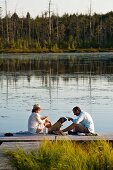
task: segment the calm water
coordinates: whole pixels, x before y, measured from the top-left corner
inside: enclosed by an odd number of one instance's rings
[[[113,132],[113,70],[113,53],[101,53],[89,54],[84,54],[0,54],[0,132],[8,132],[27,131],[27,121],[34,103],[39,102],[42,107],[42,115],[48,115],[53,123],[61,116],[73,116],[72,108],[77,105],[82,109],[90,113],[94,120],[95,124],[95,128],[97,132]],[[64,127],[70,124],[68,121],[64,126]]]

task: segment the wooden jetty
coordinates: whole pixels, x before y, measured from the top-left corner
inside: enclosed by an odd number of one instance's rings
[[[26,149],[30,149],[30,144],[32,144],[32,146],[35,146],[41,142],[45,140],[53,141],[64,140],[69,140],[77,142],[81,142],[94,141],[103,140],[108,141],[113,143],[113,134],[100,134],[96,136],[92,136],[78,135],[63,135],[65,136],[57,135],[53,135],[45,134],[47,135],[41,134],[37,134],[39,135],[30,135],[26,136],[28,135],[23,136],[19,135],[20,136],[14,136],[6,137],[4,136],[0,137],[0,150],[6,148],[4,149],[9,149],[13,147],[14,148],[18,146],[18,147],[21,146],[25,146],[22,148]],[[31,148],[32,150],[32,147]]]
[[[113,134],[100,134],[97,136],[89,136],[69,135],[62,136],[56,135],[51,135],[45,134],[47,135],[39,134],[41,135],[37,134],[39,135],[22,136],[18,136],[4,137],[0,137],[0,170],[12,170],[12,168],[9,164],[9,160],[8,159],[4,154],[4,150],[10,150],[17,149],[17,147],[19,147],[26,151],[31,150],[37,148],[42,141],[47,140],[53,141],[62,140],[70,140],[78,142],[82,142],[93,141],[103,140],[108,141],[113,143]]]
[[[100,134],[96,136],[92,136],[80,135],[63,135],[65,136],[60,135],[56,135],[44,134],[46,135],[42,134],[38,134],[36,135],[27,135],[23,136],[25,135],[21,136],[22,135],[14,136],[10,136],[8,137],[4,136],[0,137],[0,146],[1,144],[0,148],[2,146],[5,141],[5,143],[18,142],[16,143],[23,142],[21,143],[28,142],[40,142],[46,140],[54,141],[55,140],[65,140],[80,141],[91,141],[104,140],[111,141],[112,143],[113,139],[113,134]]]

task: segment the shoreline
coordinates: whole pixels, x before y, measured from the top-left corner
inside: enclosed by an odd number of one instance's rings
[[[0,54],[3,53],[95,53],[99,52],[97,53],[102,52],[113,52],[113,48],[103,48],[105,49],[99,48],[90,48],[86,49],[82,48],[83,49],[68,49],[70,50],[66,49],[58,49],[54,50],[50,49],[43,49],[39,50],[35,49],[4,49],[0,50]]]

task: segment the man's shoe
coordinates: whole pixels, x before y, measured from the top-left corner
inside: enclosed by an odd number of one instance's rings
[[[89,132],[91,133],[85,133],[85,136],[98,136],[98,134],[97,133],[93,133]]]
[[[68,130],[68,135],[77,135],[77,132],[69,131]]]

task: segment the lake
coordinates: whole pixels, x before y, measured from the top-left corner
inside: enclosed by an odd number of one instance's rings
[[[109,133],[113,132],[113,66],[113,53],[83,53],[85,54],[77,53],[63,53],[59,54],[0,54],[0,132],[9,132],[26,131],[28,118],[31,113],[32,108],[35,103],[40,103],[42,108],[41,115],[48,115],[50,119],[53,123],[61,116],[69,116],[73,117],[72,109],[74,106],[78,106],[82,109],[90,113],[93,118],[95,124],[95,128],[98,133]],[[66,122],[63,127],[65,127],[72,122]]]

